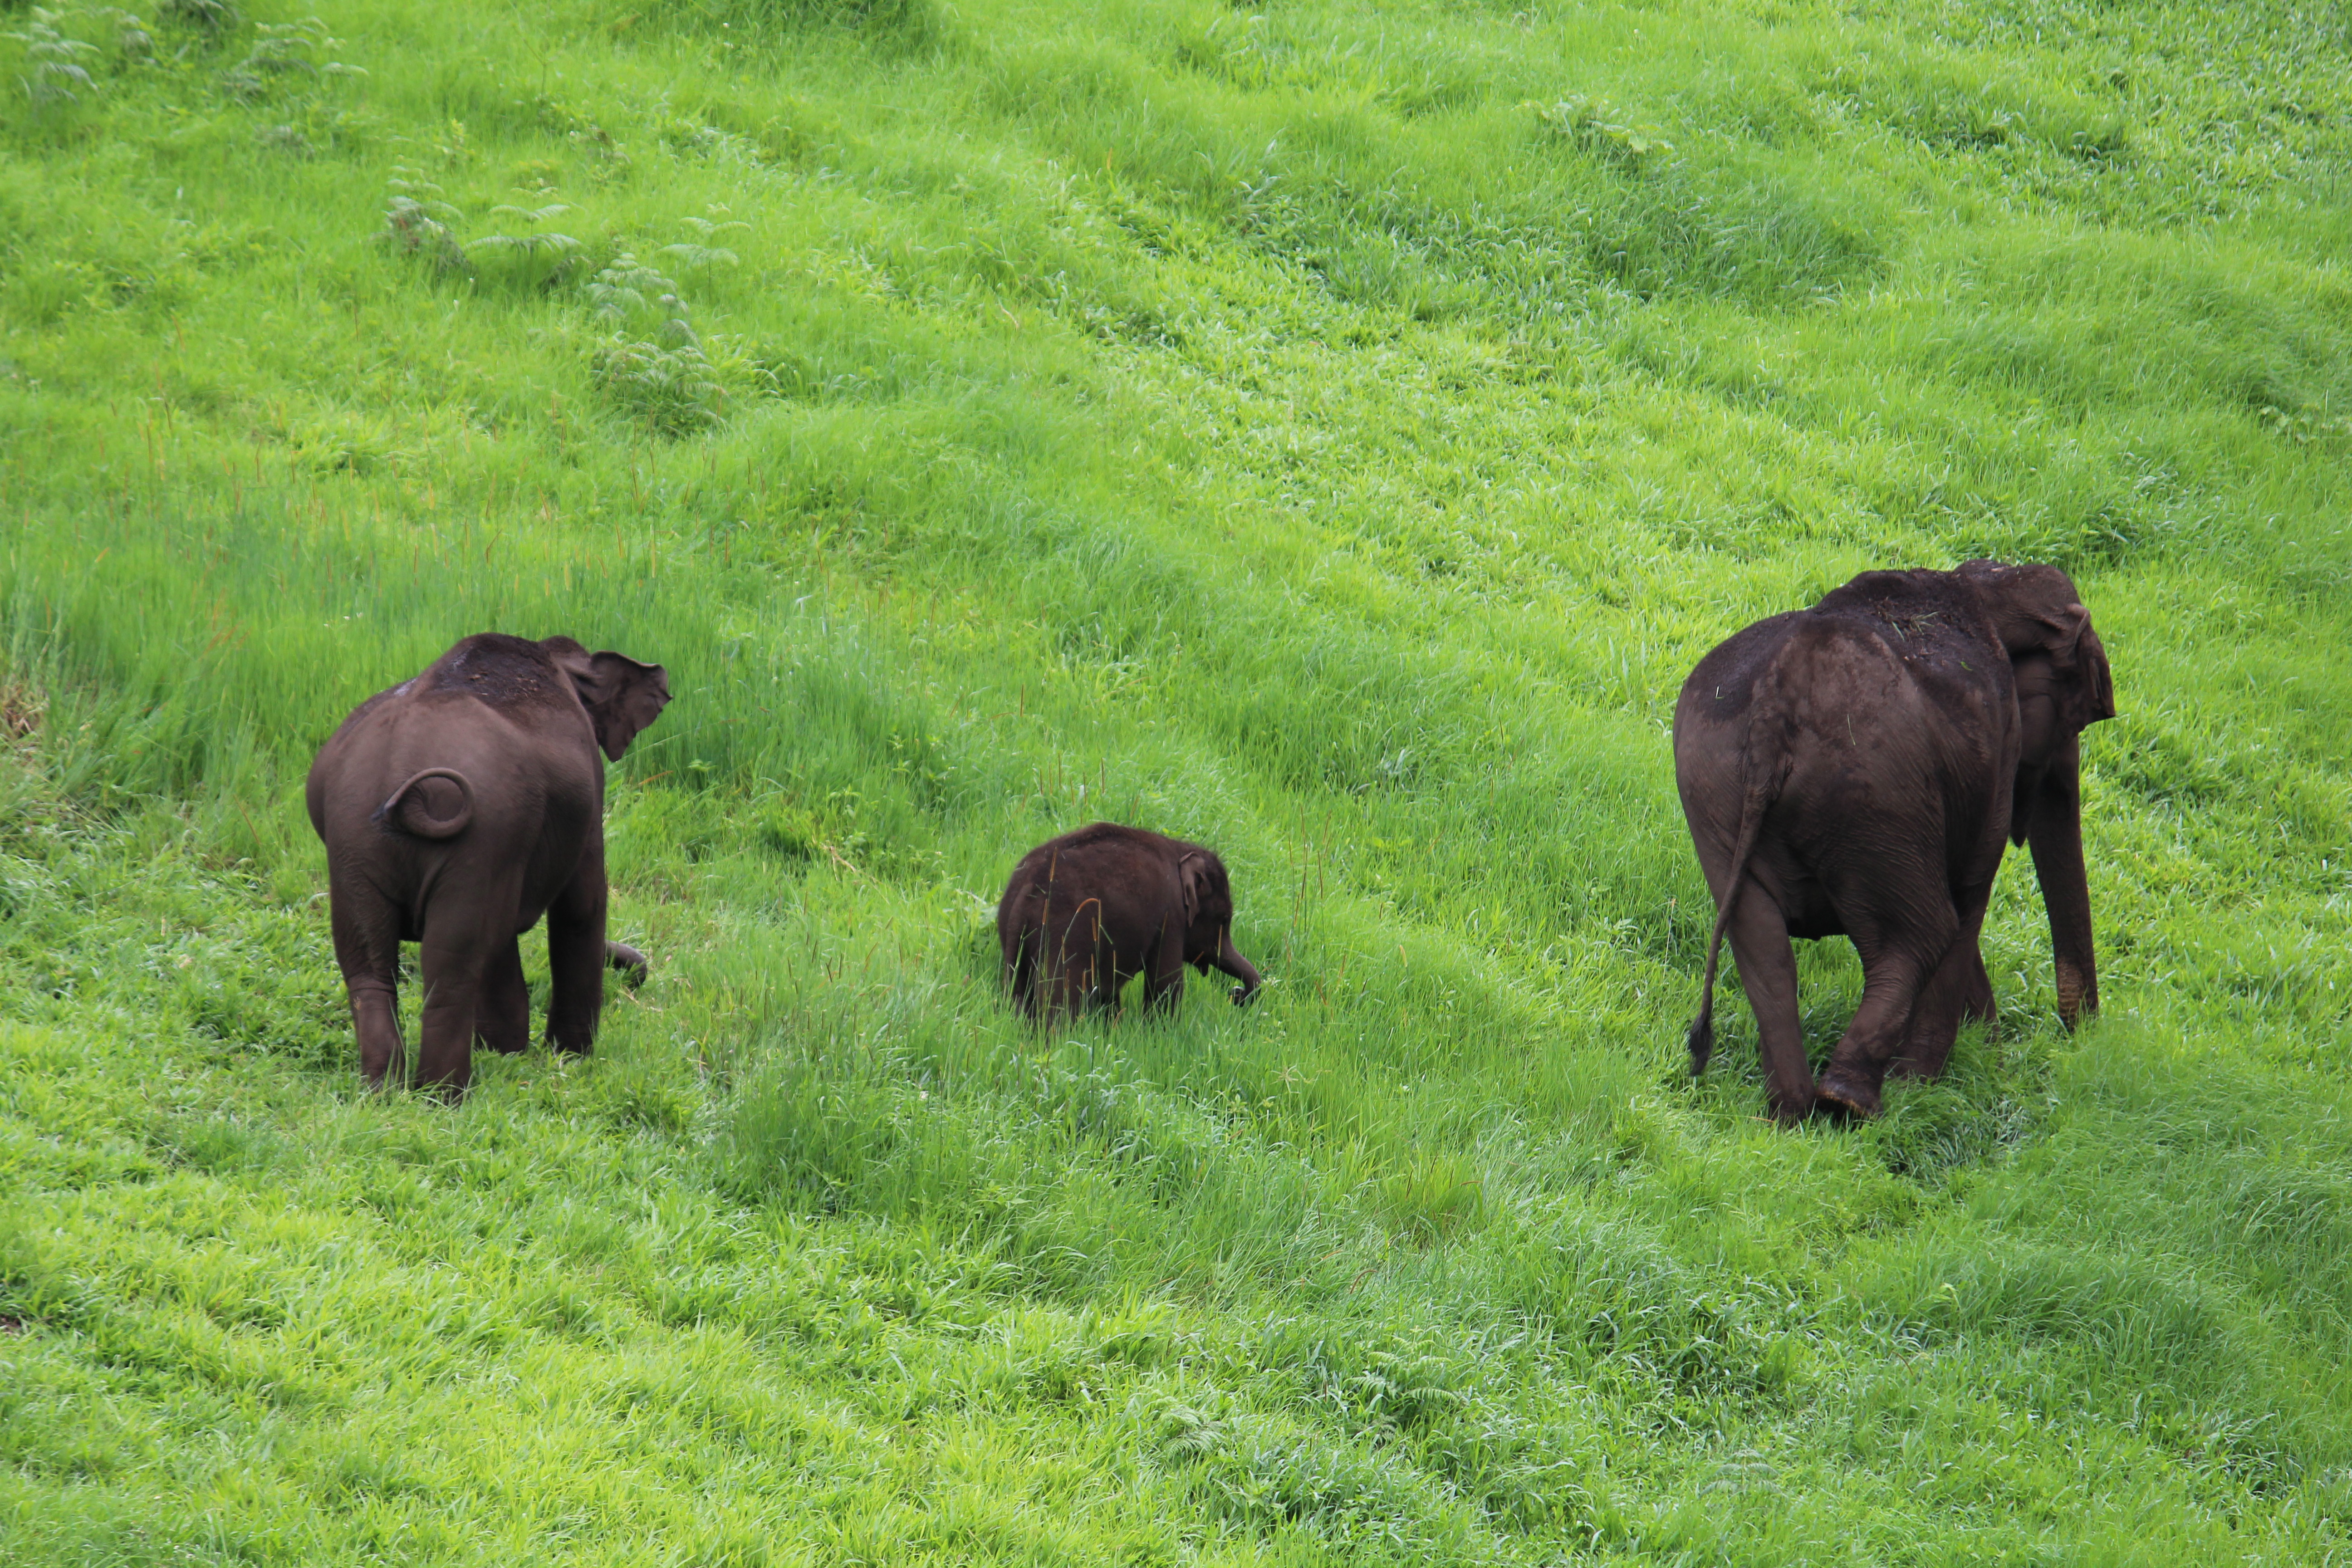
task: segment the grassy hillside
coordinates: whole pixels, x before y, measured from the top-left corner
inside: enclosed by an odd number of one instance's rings
[[[2352,33],[2337,9],[2278,4],[1541,6],[948,0],[401,0],[39,9],[5,0],[0,32],[0,1561],[29,1563],[2322,1563],[2352,1561]],[[2005,871],[1986,936],[2003,1024],[1869,1125],[1771,1129],[1737,992],[1709,1078],[1681,1073],[1708,909],[1673,795],[1665,725],[1679,679],[1723,635],[1876,564],[1948,565],[1992,552],[2074,572],[2114,659],[2122,717],[2086,736],[2089,848],[2106,1016],[2063,1036],[2031,868]],[[610,780],[617,931],[656,955],[587,1062],[489,1058],[462,1109],[361,1094],[299,782],[313,749],[356,701],[485,628],[570,636],[667,665],[677,700]],[[1180,1016],[1024,1029],[996,994],[990,910],[1023,848],[1102,816],[1205,839],[1234,868],[1240,944],[1273,982],[1247,1014],[1195,984]],[[1825,1052],[1860,992],[1843,942],[1802,955],[1809,1040]]]

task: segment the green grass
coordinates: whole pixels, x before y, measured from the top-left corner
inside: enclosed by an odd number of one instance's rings
[[[746,0],[358,1],[308,29],[302,9],[177,0],[136,29],[95,6],[0,14],[0,1541],[8,1563],[2318,1563],[2352,1561],[2351,700],[2337,675],[2352,620],[2352,36],[2326,6],[1531,5]],[[1681,1073],[1709,910],[1672,794],[1665,724],[1681,676],[1722,636],[1870,567],[1984,554],[2053,560],[2077,574],[2115,661],[2122,717],[2087,736],[2088,835],[2106,1016],[2064,1037],[2029,868],[2003,876],[1986,935],[2004,1022],[1869,1126],[1769,1126],[1744,1004],[1703,1081]],[[361,1093],[299,781],[341,715],[467,633],[499,627],[664,662],[678,700],[611,776],[616,929],[656,958],[586,1062],[489,1058],[462,1109]],[[1241,943],[1273,982],[1246,1014],[1197,985],[1178,1016],[1029,1030],[995,990],[992,903],[1022,849],[1101,816],[1209,841],[1234,868]],[[1825,1051],[1860,991],[1849,950],[1802,954],[1808,1040]]]

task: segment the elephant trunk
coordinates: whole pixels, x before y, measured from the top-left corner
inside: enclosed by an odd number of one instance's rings
[[[2093,927],[2082,841],[2078,747],[2072,742],[2045,771],[2034,800],[2027,831],[2030,847],[2050,922],[2053,942],[2058,1007],[2063,1023],[2072,1031],[2083,1013],[2096,1014],[2098,1002]]]
[[[1235,1005],[1244,1005],[1252,1000],[1262,984],[1260,973],[1238,951],[1233,943],[1231,930],[1229,926],[1221,932],[1216,964],[1224,973],[1242,983],[1231,994]]]

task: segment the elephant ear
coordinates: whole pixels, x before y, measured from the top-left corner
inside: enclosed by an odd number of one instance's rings
[[[2073,602],[2057,611],[2039,613],[2035,618],[2048,634],[2042,642],[2042,650],[2051,657],[2054,668],[2063,671],[2073,670],[2076,665],[2084,635],[2089,626],[2089,611],[2081,602]]]
[[[2040,613],[2034,617],[2044,633],[2040,648],[2048,656],[2054,679],[2054,696],[2062,717],[2075,731],[2116,715],[2111,674],[2103,647],[2091,625],[2088,608],[2080,602],[2070,603],[2059,610]]]
[[[1187,928],[1195,922],[1208,890],[1209,871],[1206,856],[1195,850],[1183,856],[1178,865],[1179,896],[1182,918]]]
[[[670,700],[666,669],[662,666],[644,664],[614,651],[590,652],[569,637],[553,637],[541,644],[572,681],[592,721],[598,744],[610,760],[619,762],[637,734],[655,721]]]

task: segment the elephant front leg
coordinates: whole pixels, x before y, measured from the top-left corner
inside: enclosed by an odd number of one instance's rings
[[[1089,1005],[1095,1009],[1106,1012],[1115,1020],[1121,1015],[1123,993],[1127,984],[1139,971],[1122,966],[1118,952],[1107,939],[1098,942],[1089,972],[1092,977]]]
[[[1181,1005],[1186,982],[1182,929],[1171,921],[1153,948],[1145,973],[1144,1005],[1147,1011],[1175,1012]]]

